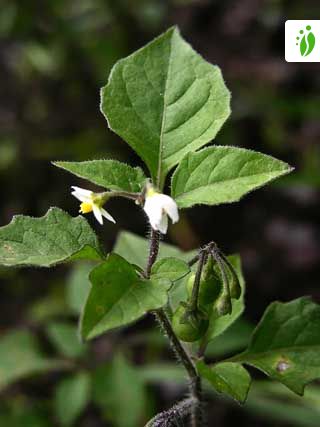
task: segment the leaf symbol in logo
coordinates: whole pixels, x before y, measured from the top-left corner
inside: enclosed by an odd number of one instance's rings
[[[307,28],[305,29],[309,32],[308,33],[303,35],[301,40],[300,43],[300,50],[301,56],[305,57],[309,55],[313,50],[314,49],[316,40],[314,34],[311,30],[311,26],[309,25],[305,27]],[[300,34],[302,34],[305,32],[302,30],[300,30]],[[297,36],[297,40],[301,39]]]

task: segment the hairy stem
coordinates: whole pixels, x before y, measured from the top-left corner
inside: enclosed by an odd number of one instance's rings
[[[181,401],[168,410],[160,413],[150,420],[145,427],[175,427],[181,424],[178,422],[181,421],[187,416],[190,415],[192,408],[195,402],[192,397]]]
[[[201,427],[203,420],[201,399],[202,397],[201,380],[197,373],[196,369],[193,362],[180,341],[174,332],[164,309],[159,309],[154,312],[157,319],[164,332],[167,336],[174,351],[188,373],[190,380],[190,390],[193,401],[191,411],[192,422],[191,423],[192,427]],[[157,258],[159,252],[160,236],[160,232],[152,230],[150,238],[150,244],[149,255],[145,275],[148,279],[150,276],[152,267]]]

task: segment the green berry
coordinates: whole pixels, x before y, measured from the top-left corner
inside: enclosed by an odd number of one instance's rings
[[[198,306],[204,309],[208,306],[212,304],[217,298],[221,290],[221,284],[220,280],[217,275],[211,275],[211,277],[206,278],[208,279],[201,278],[200,285],[198,302]],[[193,286],[194,284],[195,274],[191,274],[188,280],[187,284],[187,288],[189,299],[192,295]]]
[[[209,321],[207,317],[202,314],[198,316],[188,316],[188,308],[182,305],[180,305],[175,312],[173,316],[172,323],[173,330],[180,340],[187,342],[194,342],[198,340],[203,337],[207,330],[209,325]]]

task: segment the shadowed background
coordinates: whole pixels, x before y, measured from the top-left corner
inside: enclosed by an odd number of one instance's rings
[[[70,194],[70,185],[89,186],[82,181],[50,165],[51,160],[83,160],[112,157],[139,166],[141,161],[119,137],[108,130],[106,121],[99,110],[99,90],[106,82],[111,68],[115,61],[140,47],[170,26],[177,23],[183,35],[205,59],[221,67],[226,83],[232,94],[232,115],[215,139],[217,144],[242,146],[270,154],[295,166],[295,173],[244,198],[240,203],[212,208],[199,207],[181,212],[181,221],[169,230],[168,241],[188,250],[214,239],[226,253],[239,252],[242,256],[247,286],[246,323],[241,323],[234,336],[246,340],[252,324],[256,323],[269,303],[276,299],[285,301],[307,294],[320,301],[318,282],[320,253],[319,197],[320,175],[320,69],[318,64],[286,63],[284,59],[284,22],[288,19],[315,19],[320,8],[314,1],[248,0],[233,1],[85,0],[45,1],[3,0],[0,12],[0,186],[1,198],[0,225],[8,224],[14,214],[42,216],[50,206],[59,206],[75,216],[79,205]],[[183,384],[176,379],[177,374],[170,351],[153,328],[153,319],[149,317],[122,332],[117,331],[91,343],[91,354],[69,355],[62,351],[53,336],[56,325],[63,323],[75,328],[77,315],[68,311],[66,288],[79,272],[79,267],[60,266],[51,271],[36,269],[14,270],[0,269],[1,291],[0,314],[1,334],[17,329],[31,331],[46,355],[63,357],[88,370],[107,363],[105,371],[116,363],[123,376],[108,382],[108,371],[102,385],[95,381],[94,397],[74,422],[81,427],[139,427],[156,412],[167,407],[186,393]],[[40,427],[73,425],[59,413],[57,385],[68,374],[57,372],[42,375],[31,372],[29,377],[12,383],[1,390],[0,425]],[[280,390],[258,390],[259,384],[245,410],[223,399],[210,402],[211,425],[225,427],[233,425],[286,426],[317,426],[317,418],[312,425],[305,415],[306,408],[299,398]],[[117,220],[116,226],[108,222],[102,229],[90,215],[87,219],[101,235],[107,249],[111,249],[118,232],[123,229],[145,236],[148,231],[139,208],[125,200],[111,200],[108,209]],[[164,373],[160,368],[149,382],[142,373],[144,364],[163,367],[165,362],[170,369]],[[315,385],[307,413],[311,414],[312,402],[320,402],[320,392]],[[0,373],[9,368],[1,362],[6,349],[0,345]],[[110,391],[121,400],[118,407],[107,395]],[[144,384],[138,390],[132,387],[140,375]],[[116,415],[122,412],[130,414],[139,412],[135,419]],[[219,356],[233,350],[222,345]],[[24,356],[23,352],[13,363],[20,365]],[[138,399],[144,402],[138,409],[133,402]],[[264,379],[262,375],[254,373],[256,380]],[[288,420],[289,411],[296,414]],[[284,409],[289,401],[292,409]],[[69,400],[78,398],[67,394]]]

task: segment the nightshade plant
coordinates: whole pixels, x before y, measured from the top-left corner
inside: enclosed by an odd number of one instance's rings
[[[155,40],[115,65],[101,94],[101,109],[111,129],[125,140],[145,162],[148,177],[140,167],[132,167],[115,160],[98,160],[82,162],[54,162],[57,166],[105,189],[97,193],[74,186],[72,193],[80,202],[80,213],[93,213],[101,225],[105,219],[114,222],[113,218],[103,207],[112,197],[125,197],[140,205],[151,227],[148,256],[142,256],[140,241],[130,234],[116,244],[113,253],[105,254],[95,233],[83,216],[73,217],[58,208],[51,208],[43,218],[16,216],[9,225],[0,228],[0,263],[5,266],[21,266],[50,267],[59,263],[82,259],[96,263],[89,276],[92,285],[80,319],[80,329],[83,340],[92,339],[112,329],[126,326],[148,313],[153,313],[189,377],[190,396],[150,420],[148,426],[174,426],[178,418],[188,420],[193,427],[205,426],[205,407],[202,396],[202,379],[206,380],[217,391],[244,403],[250,386],[251,378],[244,365],[250,365],[279,381],[296,393],[302,395],[306,384],[320,376],[320,307],[306,297],[285,303],[275,302],[269,306],[253,334],[247,350],[230,358],[213,364],[206,363],[206,346],[232,325],[244,310],[244,283],[239,255],[226,256],[215,242],[209,242],[198,250],[187,254],[160,244],[161,234],[166,234],[169,221],[179,221],[179,210],[202,204],[211,206],[239,201],[242,196],[290,172],[292,168],[285,163],[267,155],[237,147],[206,145],[213,140],[230,113],[230,95],[218,67],[208,63],[183,40],[177,28],[171,28]],[[167,176],[174,169],[171,180],[171,195],[163,194]],[[113,227],[108,221],[104,226]]]

